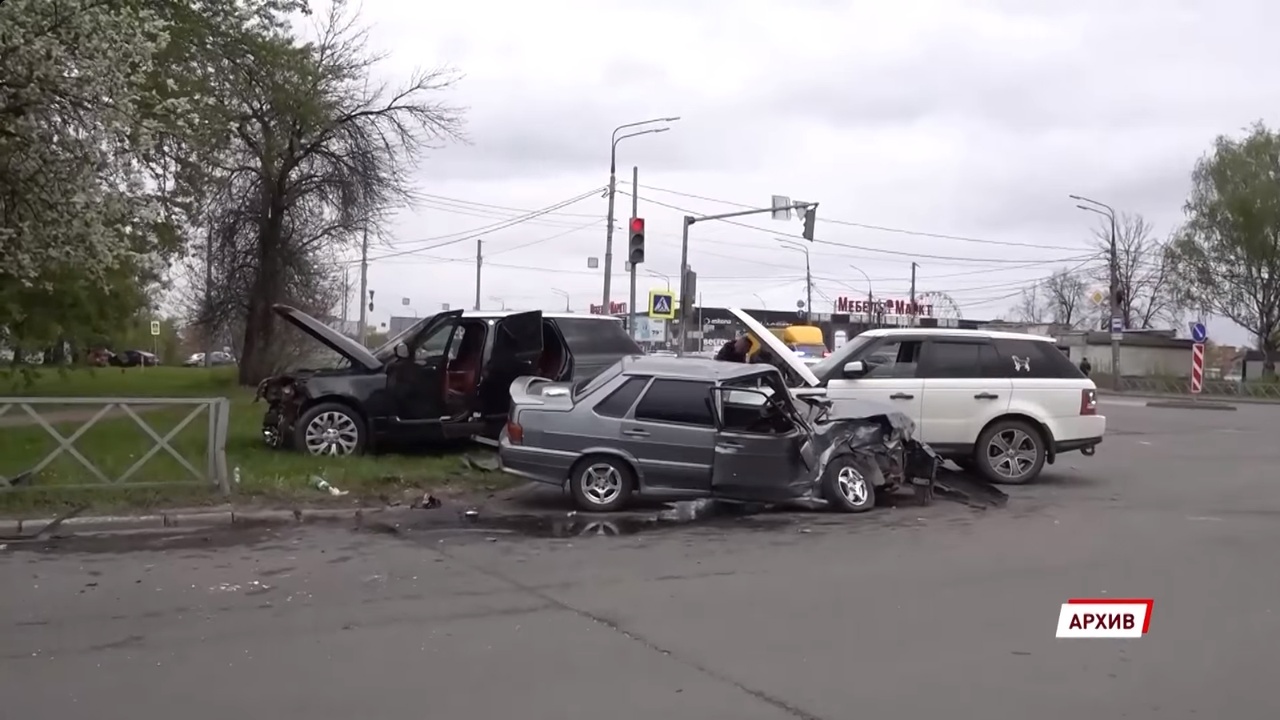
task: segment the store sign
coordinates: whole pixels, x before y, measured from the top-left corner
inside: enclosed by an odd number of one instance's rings
[[[897,299],[875,300],[869,301],[865,299],[848,298],[843,296],[836,299],[835,308],[836,313],[870,313],[886,315],[913,315],[933,317],[934,305],[928,304],[912,303],[908,300]]]
[[[627,313],[627,303],[623,302],[610,302],[610,309],[608,314],[614,315]],[[589,310],[591,314],[607,314],[603,312],[603,305],[597,304],[591,304]]]

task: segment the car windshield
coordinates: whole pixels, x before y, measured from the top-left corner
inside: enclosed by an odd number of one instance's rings
[[[875,341],[875,337],[860,335],[853,338],[846,344],[838,348],[830,355],[811,367],[812,372],[819,378],[825,377],[833,368],[842,366],[852,357],[871,343]]]
[[[399,333],[391,337],[383,344],[373,351],[374,356],[381,362],[386,363],[390,361],[394,356],[394,348],[398,343],[405,342],[425,326],[434,316],[428,316],[414,323]]]

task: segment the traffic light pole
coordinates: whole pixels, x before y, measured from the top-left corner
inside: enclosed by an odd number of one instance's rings
[[[765,213],[773,213],[783,209],[801,211],[806,211],[804,238],[812,242],[813,237],[812,222],[807,213],[816,211],[818,203],[794,203],[784,208],[759,208],[706,216],[684,216],[683,221],[679,287],[678,296],[680,301],[677,313],[677,321],[679,325],[679,335],[676,353],[683,357],[688,336],[687,317],[688,303],[685,302],[685,295],[688,288],[688,244],[690,227],[697,222],[720,220]]]
[[[628,309],[628,319],[627,328],[632,337],[636,340],[636,320],[637,316],[636,303],[637,263],[630,262],[630,285]],[[637,218],[638,213],[638,166],[633,166],[632,193],[631,191],[632,206],[631,219]]]

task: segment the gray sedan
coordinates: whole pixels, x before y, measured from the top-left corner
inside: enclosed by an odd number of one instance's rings
[[[874,506],[877,490],[883,492],[903,484],[914,484],[924,499],[930,498],[938,460],[930,449],[912,439],[913,424],[904,414],[872,406],[856,417],[832,419],[826,416],[831,404],[820,398],[792,399],[778,370],[769,365],[728,363],[702,359],[637,356],[625,358],[585,384],[558,383],[535,377],[521,377],[512,384],[509,422],[499,438],[500,458],[505,472],[557,486],[567,484],[578,506],[592,512],[620,510],[634,494],[665,500],[713,497],[765,503],[816,497],[845,512],[862,512]]]

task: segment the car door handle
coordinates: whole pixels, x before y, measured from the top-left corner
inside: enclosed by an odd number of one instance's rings
[[[642,429],[629,429],[623,431],[623,434],[628,436],[635,437],[647,437],[651,434],[647,431]]]
[[[889,395],[890,399],[897,400],[902,400],[913,399],[915,395],[904,393],[896,393]]]
[[[723,441],[718,444],[719,447],[729,449],[740,449],[744,447],[741,443],[729,441]]]
[[[987,392],[983,392],[975,395],[974,396],[975,399],[986,400],[991,400],[998,399],[999,395]]]

